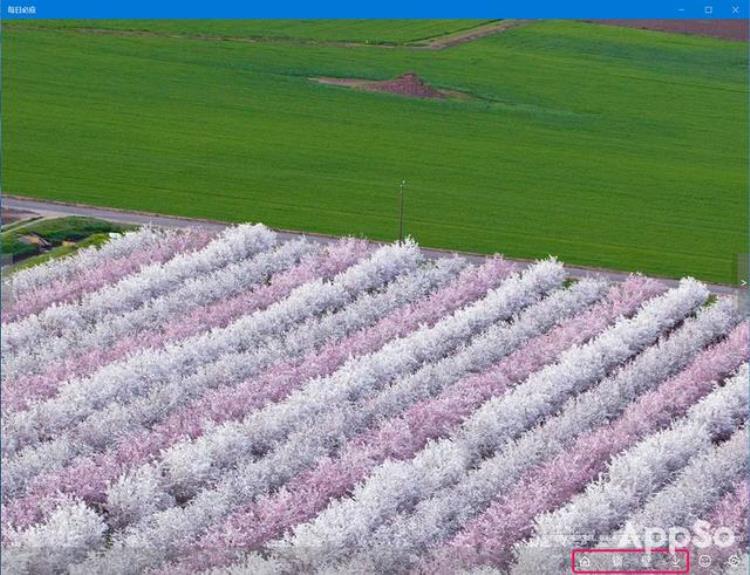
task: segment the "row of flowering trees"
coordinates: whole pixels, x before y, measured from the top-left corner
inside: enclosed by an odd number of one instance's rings
[[[3,286],[13,294],[2,313],[2,567],[12,573],[294,573],[302,571],[342,573],[565,573],[571,546],[608,545],[621,536],[625,525],[667,527],[701,515],[737,530],[736,546],[713,554],[720,569],[746,542],[747,385],[748,329],[731,297],[712,302],[704,285],[687,278],[670,290],[661,282],[635,275],[615,285],[593,277],[570,283],[561,264],[551,258],[522,268],[497,256],[475,266],[456,256],[429,261],[412,241],[378,247],[349,238],[325,245],[302,238],[285,242],[263,225],[242,225],[219,232],[142,229],[60,261],[16,273]]]

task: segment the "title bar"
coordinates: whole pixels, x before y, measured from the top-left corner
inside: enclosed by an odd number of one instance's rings
[[[373,0],[369,2],[352,2],[348,0],[294,0],[259,2],[187,0],[11,0],[0,3],[2,19],[187,19],[208,18],[237,19],[286,18],[302,19],[331,18],[521,18],[598,19],[602,18],[673,19],[748,19],[749,0],[619,0],[580,1],[536,0],[530,2],[494,0]]]

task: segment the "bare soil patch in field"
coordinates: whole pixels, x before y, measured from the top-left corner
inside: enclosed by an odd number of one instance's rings
[[[438,90],[427,83],[414,72],[409,72],[390,80],[376,81],[352,78],[316,77],[311,80],[324,84],[341,86],[368,91],[389,93],[406,97],[434,99],[459,98],[470,98],[468,94],[461,92],[449,90]]]
[[[589,22],[599,24],[617,26],[685,34],[708,36],[735,41],[748,41],[749,29],[749,21],[745,19],[623,19],[606,19],[604,20],[585,20]]]

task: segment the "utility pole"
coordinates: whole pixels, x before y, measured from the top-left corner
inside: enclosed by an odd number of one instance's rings
[[[400,224],[399,239],[400,243],[404,243],[404,188],[406,184],[406,180],[402,179],[400,186]]]

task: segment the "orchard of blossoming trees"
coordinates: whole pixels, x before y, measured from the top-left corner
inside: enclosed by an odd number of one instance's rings
[[[563,267],[552,258],[523,268],[496,256],[473,266],[457,256],[428,261],[413,242],[378,247],[352,238],[325,245],[303,239],[284,241],[262,225],[242,225],[219,232],[141,229],[64,259],[17,272],[6,279],[2,331],[2,567],[4,573],[151,574],[380,573],[495,573],[547,575],[569,573],[570,547],[614,546],[626,528],[690,526],[699,518],[734,530],[731,543],[702,551],[714,559],[708,573],[725,573],[746,558],[748,499],[748,328],[731,296],[713,299],[702,284],[687,278],[670,290],[658,281],[636,275],[615,285],[596,278],[568,281]]]

